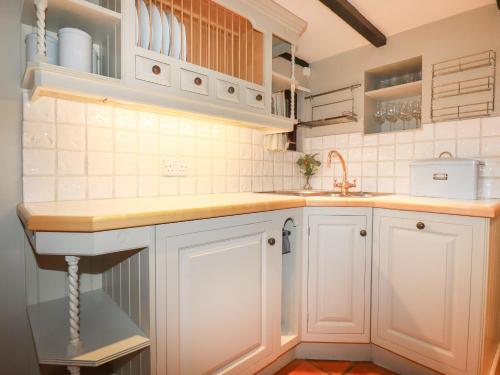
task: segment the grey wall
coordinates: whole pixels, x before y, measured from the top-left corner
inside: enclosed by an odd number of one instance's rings
[[[0,64],[0,221],[0,374],[29,374],[32,361],[32,346],[26,318],[25,301],[24,237],[15,210],[16,204],[21,201],[21,135],[20,50],[21,46],[20,23],[22,0],[0,0],[0,45],[2,49]]]
[[[376,67],[385,65],[417,56],[423,56],[422,120],[423,124],[430,121],[431,73],[431,64],[448,59],[492,49],[497,51],[497,60],[500,56],[500,13],[495,4],[483,7],[389,37],[386,46],[379,48],[368,46],[349,51],[311,64],[312,73],[310,84],[313,94],[357,83],[363,83],[365,71]],[[316,136],[361,131],[363,130],[364,103],[363,98],[364,86],[356,90],[355,98],[356,102],[355,110],[359,116],[359,122],[322,127],[307,131],[305,136]],[[500,98],[500,68],[497,61],[497,75],[496,98]],[[497,99],[495,115],[500,115],[500,106]],[[302,102],[301,112],[307,111],[307,106]]]

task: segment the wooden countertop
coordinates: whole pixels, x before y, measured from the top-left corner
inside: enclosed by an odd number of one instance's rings
[[[28,203],[20,203],[17,208],[18,215],[27,229],[34,231],[73,232],[91,232],[193,220],[308,206],[317,207],[369,207],[429,212],[491,218],[500,217],[500,199],[480,200],[455,200],[415,197],[400,195],[390,195],[368,198],[304,197],[254,193],[232,193],[207,195],[117,199]]]

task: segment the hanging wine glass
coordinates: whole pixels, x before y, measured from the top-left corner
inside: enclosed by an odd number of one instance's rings
[[[406,129],[406,122],[410,121],[413,117],[412,108],[411,103],[407,102],[403,102],[400,104],[399,113],[399,117],[403,122],[403,129]]]
[[[416,121],[416,128],[421,118],[421,104],[420,100],[414,100],[411,104],[411,112],[412,116]]]
[[[385,121],[385,110],[381,103],[377,103],[376,109],[374,115],[373,113],[374,120],[377,125],[382,125]]]
[[[392,131],[392,126],[398,121],[399,117],[399,109],[397,104],[395,103],[390,103],[386,105],[385,117],[387,121],[391,122],[391,129]]]

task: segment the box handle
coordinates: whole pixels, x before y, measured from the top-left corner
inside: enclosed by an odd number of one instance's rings
[[[434,173],[433,176],[433,180],[440,180],[438,181],[448,180],[448,174],[446,173]]]

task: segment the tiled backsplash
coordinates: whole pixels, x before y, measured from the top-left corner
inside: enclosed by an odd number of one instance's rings
[[[358,180],[357,190],[401,193],[405,194],[409,193],[409,164],[412,160],[436,157],[443,151],[448,151],[458,157],[474,158],[486,162],[480,171],[479,192],[481,197],[500,197],[500,117],[495,117],[429,124],[424,124],[421,129],[382,134],[366,135],[359,133],[343,134],[310,138],[304,140],[304,153],[320,153],[322,162],[325,162],[329,149],[337,149],[344,155],[348,165],[349,178]],[[311,179],[312,187],[318,189],[331,189],[335,178],[340,178],[342,172],[337,161],[333,168],[328,168],[323,164],[319,173]]]
[[[295,162],[300,154],[295,152],[268,152],[263,145],[263,131],[192,120],[100,105],[47,98],[41,98],[34,102],[29,101],[25,94],[23,120],[23,177],[24,201],[80,200],[105,198],[258,191],[264,190],[301,188],[303,181]],[[188,165],[188,177],[162,177],[162,159],[178,159]]]

